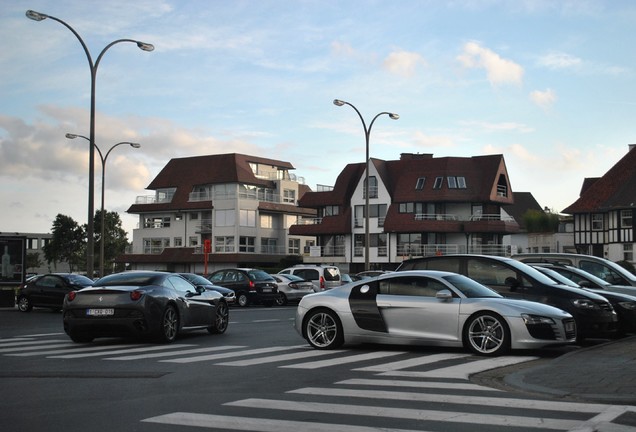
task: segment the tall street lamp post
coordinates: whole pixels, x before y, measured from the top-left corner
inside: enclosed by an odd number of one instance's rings
[[[139,148],[142,146],[138,143],[123,141],[114,145],[107,151],[105,155],[101,152],[100,148],[95,144],[92,145],[98,153],[100,157],[102,168],[101,193],[101,201],[100,220],[101,224],[100,247],[99,270],[100,277],[104,277],[105,247],[105,178],[106,162],[109,155],[113,149],[121,145],[128,145],[134,148]],[[68,133],[64,136],[69,139],[82,138],[91,141],[87,136]]]
[[[88,276],[92,278],[94,273],[94,225],[93,221],[94,217],[94,171],[95,127],[95,95],[97,70],[100,62],[103,56],[109,48],[116,44],[126,42],[135,43],[142,51],[154,51],[154,45],[131,39],[119,39],[112,42],[105,46],[98,56],[95,62],[93,62],[90,52],[80,35],[69,24],[58,18],[31,10],[27,10],[26,15],[29,19],[36,21],[41,21],[48,18],[61,24],[71,31],[79,41],[86,55],[89,64],[91,76],[91,97],[89,147],[89,171],[88,204],[87,239],[87,266],[86,271]]]
[[[388,115],[391,119],[395,120],[399,119],[399,115],[394,113],[386,112],[380,112],[374,117],[367,128],[364,118],[356,107],[351,103],[338,99],[334,99],[333,103],[337,106],[347,105],[354,109],[358,115],[362,123],[365,135],[366,152],[365,187],[364,185],[365,205],[365,264],[364,269],[365,271],[369,270],[369,252],[370,248],[369,217],[369,197],[370,193],[369,176],[370,165],[369,144],[371,130],[374,123],[377,118],[382,115]]]

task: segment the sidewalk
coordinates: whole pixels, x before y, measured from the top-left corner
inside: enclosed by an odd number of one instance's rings
[[[524,391],[539,394],[546,394],[560,399],[616,405],[575,430],[577,432],[611,432],[636,431],[636,335],[632,337],[580,349],[537,365],[515,370],[503,378],[505,385]]]

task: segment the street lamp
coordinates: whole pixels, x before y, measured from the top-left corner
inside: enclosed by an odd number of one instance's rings
[[[101,225],[100,248],[100,254],[99,265],[100,277],[104,276],[105,245],[105,209],[104,211],[105,203],[105,172],[107,159],[112,150],[118,146],[123,145],[129,145],[134,148],[139,148],[142,146],[138,143],[123,141],[112,146],[104,155],[96,144],[92,145],[97,151],[100,157],[102,168],[101,197],[101,209],[100,213]],[[82,138],[91,141],[87,136],[68,133],[64,136],[69,139]]]
[[[87,236],[87,275],[92,278],[94,266],[94,225],[93,221],[94,217],[94,170],[95,126],[95,95],[97,70],[100,62],[103,56],[109,48],[116,44],[126,42],[135,43],[142,51],[154,51],[154,45],[131,39],[119,39],[112,42],[105,46],[98,56],[95,62],[93,62],[90,51],[81,37],[69,24],[58,18],[31,10],[26,10],[26,16],[35,21],[41,21],[48,18],[61,24],[71,31],[79,41],[86,55],[89,64],[91,75],[91,101],[90,114],[89,163],[88,209]]]
[[[334,99],[333,103],[337,106],[347,105],[353,108],[359,116],[363,126],[365,135],[366,151],[365,189],[365,265],[364,269],[365,271],[369,270],[369,249],[370,245],[369,222],[369,196],[370,194],[369,179],[370,158],[369,153],[369,142],[371,130],[374,123],[377,118],[382,115],[388,115],[391,119],[395,120],[399,119],[399,115],[394,113],[386,112],[380,112],[373,118],[368,128],[363,117],[357,108],[351,103],[338,99]]]

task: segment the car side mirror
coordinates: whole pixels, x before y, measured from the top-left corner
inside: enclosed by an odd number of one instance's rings
[[[197,293],[200,294],[201,294],[206,291],[206,290],[205,286],[201,285],[197,285],[195,288]]]
[[[450,290],[444,289],[439,291],[436,294],[436,298],[440,300],[447,301],[452,299],[452,292],[451,294]]]
[[[520,285],[519,281],[516,278],[512,277],[507,277],[504,282],[505,285],[509,287],[511,292],[513,292],[517,290],[517,289]]]

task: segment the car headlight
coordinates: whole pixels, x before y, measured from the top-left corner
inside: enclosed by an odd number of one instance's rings
[[[526,325],[535,325],[546,324],[551,325],[555,324],[554,320],[551,318],[543,316],[526,314],[521,314],[521,316],[523,320]]]
[[[599,309],[599,307],[594,301],[587,299],[575,299],[571,301],[575,307],[583,309]]]
[[[623,302],[618,302],[617,304],[624,309],[631,310],[636,310],[636,302],[630,301],[627,301]]]

